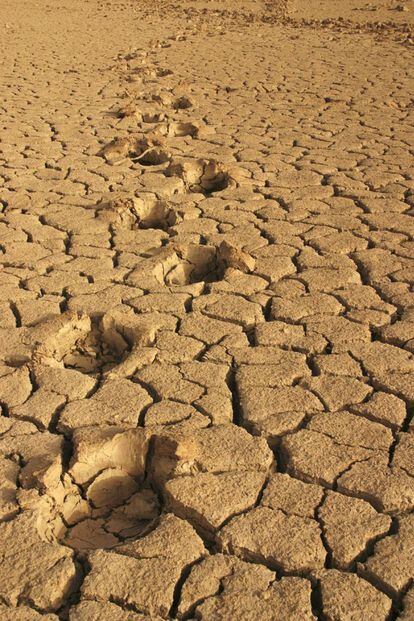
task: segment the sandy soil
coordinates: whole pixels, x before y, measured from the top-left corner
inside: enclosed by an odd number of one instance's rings
[[[414,20],[414,0],[375,0],[371,2],[366,2],[359,0],[291,0],[288,6],[287,14],[305,20],[311,19],[316,20],[338,19],[349,20],[362,23],[365,22],[394,22],[400,24],[407,23],[412,25]]]
[[[413,2],[199,0],[14,2],[1,0],[0,267],[0,620],[4,621],[154,621],[164,619],[215,621],[412,621],[414,617],[414,327]]]

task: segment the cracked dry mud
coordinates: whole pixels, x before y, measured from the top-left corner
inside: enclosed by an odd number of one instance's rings
[[[212,621],[414,621],[414,195],[413,0],[275,0],[87,1],[0,1],[3,40],[1,64],[0,213],[0,615],[1,621],[158,621],[165,619]]]

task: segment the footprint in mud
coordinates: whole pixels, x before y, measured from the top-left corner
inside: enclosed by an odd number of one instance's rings
[[[155,73],[156,77],[160,78],[165,77],[172,75],[173,75],[173,71],[172,71],[169,69],[161,68],[157,68],[155,71]]]
[[[201,282],[212,282],[218,279],[218,266],[215,246],[211,246],[194,244],[175,245],[174,249],[177,259],[175,263],[168,272],[164,275],[164,281],[166,285],[172,285],[181,286]]]
[[[65,518],[68,527],[60,529],[57,534],[60,542],[80,552],[97,549],[109,549],[125,541],[137,538],[142,535],[160,514],[160,508],[157,496],[150,488],[145,488],[135,473],[128,473],[122,460],[116,457],[120,449],[131,450],[130,444],[134,437],[130,433],[130,440],[125,439],[122,443],[122,437],[129,434],[118,434],[118,437],[114,434],[108,436],[104,445],[109,454],[105,461],[109,467],[105,468],[90,482],[80,485],[84,499],[74,486],[71,493],[75,498],[79,495],[72,511],[67,510]],[[93,454],[97,446],[91,446],[87,457],[99,461],[100,455]],[[118,461],[125,467],[115,466]],[[76,471],[76,460],[72,469]]]
[[[121,119],[132,118],[141,118],[141,112],[138,106],[132,103],[130,103],[118,109],[115,113],[117,118]]]
[[[189,192],[201,193],[207,195],[223,191],[230,187],[237,187],[237,183],[235,177],[231,175],[233,171],[229,169],[223,164],[211,159],[198,159],[194,160],[187,160],[173,161],[165,171],[165,176],[176,176],[182,179]]]
[[[219,278],[219,274],[216,249],[214,246],[200,245],[195,243],[185,244],[176,244],[172,242],[166,246],[154,250],[149,257],[129,274],[126,283],[147,290],[158,289],[162,286],[183,286],[200,282],[213,282]]]
[[[140,198],[126,194],[114,194],[103,200],[97,206],[97,218],[110,223],[114,228],[143,229],[156,229],[165,230],[177,223],[177,216],[175,211],[166,201],[154,199]]]
[[[142,115],[142,121],[145,123],[152,124],[156,124],[160,123],[166,119],[166,115],[164,112],[160,111],[156,111],[156,112],[151,111],[149,112],[143,112]]]
[[[121,107],[115,114],[119,119],[135,118],[144,123],[159,123],[177,114],[178,118],[182,117],[181,113],[194,108],[194,102],[189,96],[174,94],[173,89],[158,89],[152,92],[144,93],[128,88],[124,95],[129,98],[129,102]]]
[[[99,151],[97,155],[104,158],[108,164],[115,165],[120,163],[129,158],[134,162],[139,163],[143,166],[157,166],[164,164],[170,160],[170,154],[162,148],[165,140],[152,136],[138,138],[128,137],[115,139]]]
[[[167,116],[163,110],[159,110],[149,109],[148,106],[142,106],[137,102],[132,101],[118,109],[114,114],[117,118],[122,120],[129,119],[136,119],[140,122],[150,124],[157,124],[166,120]]]
[[[67,470],[54,490],[49,490],[53,502],[47,505],[54,523],[53,536],[60,542],[80,552],[96,549],[109,549],[127,540],[135,539],[144,533],[158,517],[161,511],[157,495],[146,481],[146,466],[149,456],[150,436],[144,428],[110,424],[85,426],[81,417],[98,419],[99,415],[105,421],[120,408],[119,395],[125,399],[130,408],[137,407],[140,397],[134,395],[134,391],[145,391],[140,387],[127,379],[105,381],[92,398],[73,401],[65,406],[61,413],[64,423],[61,429],[71,438],[72,450]],[[56,508],[63,519],[56,521]],[[78,420],[77,424],[71,427],[69,422]],[[147,406],[152,402],[147,394]]]
[[[183,96],[179,97],[172,102],[172,108],[176,110],[184,110],[191,109],[194,105],[191,99],[187,97]]]
[[[227,269],[235,269],[247,273],[253,271],[255,266],[255,261],[251,256],[245,253],[238,247],[224,240],[219,247],[205,245],[191,244],[173,244],[175,252],[178,258],[178,263],[169,270],[165,275],[164,280],[166,285],[179,285],[179,286],[201,282],[214,282],[223,279]]]
[[[213,135],[215,132],[214,128],[203,123],[183,122],[172,122],[168,123],[159,123],[155,130],[153,132],[154,135],[161,136],[167,138],[183,137],[202,138]]]
[[[187,110],[193,108],[195,104],[193,100],[189,97],[185,95],[175,95],[172,91],[167,89],[165,91],[164,89],[160,92],[153,93],[149,96],[149,100],[164,107],[169,108],[176,111]]]
[[[145,77],[154,78],[160,78],[167,77],[173,75],[173,73],[170,69],[158,67],[152,67],[145,64],[141,63],[135,66],[130,66],[129,69],[130,73],[147,78]]]
[[[199,125],[189,122],[176,122],[174,123],[170,123],[166,126],[165,130],[168,137],[186,137],[184,136],[197,137],[199,130]]]
[[[119,334],[115,339],[112,332],[105,329],[103,322],[95,322],[85,314],[73,312],[67,312],[44,324],[42,335],[42,342],[33,349],[33,360],[36,365],[48,366],[52,368],[73,369],[82,373],[94,376],[99,376],[111,370],[123,361],[133,345]]]
[[[134,162],[144,167],[151,167],[155,166],[159,167],[162,166],[170,161],[171,155],[168,151],[157,147],[152,147],[143,152],[141,155],[131,158]]]
[[[68,394],[72,395],[70,399],[83,399],[96,389],[97,381],[104,382],[129,378],[141,365],[151,363],[155,355],[151,348],[159,329],[165,328],[165,316],[158,317],[136,314],[132,307],[124,305],[99,314],[89,315],[80,311],[69,311],[43,324],[36,334],[39,342],[33,343],[30,363],[37,387],[48,381],[47,389],[62,395],[69,385],[78,383],[83,384],[79,390],[73,385]],[[158,288],[160,284],[164,284],[162,269],[166,273],[183,260],[171,249],[161,249],[161,253],[148,258],[142,267],[137,268],[142,281],[152,277]],[[112,408],[111,420],[117,420],[115,409],[125,409],[119,423],[128,422],[129,427],[139,413],[138,399],[135,395],[135,404],[126,405],[125,398],[116,395],[117,406]],[[106,421],[102,409],[97,420],[82,416],[81,424],[66,426],[70,429],[86,425],[97,425]],[[200,265],[200,257],[193,257],[190,250],[186,252],[187,261],[193,261],[193,269],[206,269],[210,267],[206,260]],[[137,386],[136,390],[141,393],[143,389]],[[149,398],[143,405],[151,403]]]
[[[207,245],[174,243],[173,237],[171,243],[164,247],[156,250],[147,259],[144,264],[133,270],[128,277],[127,283],[145,289],[158,289],[160,285],[173,286],[184,286],[197,283],[214,282],[222,279],[227,269],[237,269],[246,273],[253,270],[255,263],[253,258],[238,247],[226,242],[222,242],[219,247]]]

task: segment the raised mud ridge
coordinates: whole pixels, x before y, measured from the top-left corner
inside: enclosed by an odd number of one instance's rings
[[[414,292],[414,197],[412,143],[412,2],[329,8],[337,17],[315,16],[316,3],[196,1],[139,3],[42,3],[24,9],[4,5],[5,36],[20,50],[16,57],[5,44],[0,179],[0,621],[156,621],[171,619],[211,621],[411,621],[414,617]]]

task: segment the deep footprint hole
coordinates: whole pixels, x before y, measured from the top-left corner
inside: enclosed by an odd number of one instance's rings
[[[166,231],[176,223],[177,217],[175,210],[165,200],[146,200],[133,196],[116,196],[100,203],[97,207],[98,211],[98,217],[112,224],[114,229],[120,228],[135,229],[157,229]]]
[[[169,69],[161,68],[157,68],[155,71],[155,73],[156,77],[160,78],[165,77],[172,75],[173,75],[173,71]]]
[[[223,191],[229,187],[230,181],[230,176],[226,173],[218,173],[214,178],[210,179],[201,179],[199,184],[195,184],[189,187],[191,192],[201,193],[208,196],[214,193]]]
[[[61,359],[64,368],[76,370],[88,375],[99,375],[109,371],[119,364],[130,350],[131,346],[119,333],[116,338],[108,338],[99,322],[92,321],[91,331],[79,339]]]
[[[167,163],[170,159],[170,154],[162,149],[154,148],[148,150],[142,154],[131,158],[132,160],[136,162],[140,165],[145,167],[158,166]]]
[[[137,139],[133,138],[123,138],[114,140],[105,146],[98,152],[98,156],[103,157],[109,164],[116,164],[128,158],[135,162],[145,166],[155,166],[167,163],[170,159],[170,154],[160,146],[160,142],[158,138],[141,138]]]
[[[219,163],[214,160],[195,160],[193,161],[176,162],[172,161],[168,168],[163,172],[167,176],[177,176],[183,180],[189,192],[196,193],[200,193],[208,197],[215,193],[223,191],[232,185],[233,180],[223,164]]]
[[[173,102],[172,107],[176,110],[184,110],[189,109],[193,107],[193,105],[192,101],[188,98],[184,96],[178,98]]]
[[[165,284],[171,286],[181,286],[203,282],[210,283],[222,279],[222,271],[220,268],[216,248],[208,245],[189,244],[189,245],[175,250],[178,258],[176,263],[166,274],[164,278]]]
[[[73,369],[87,375],[98,376],[112,369],[123,361],[130,351],[133,345],[129,338],[106,323],[104,317],[91,317],[83,313],[68,311],[50,323],[51,335],[36,347],[33,354],[34,360],[44,366],[65,369]]]
[[[157,495],[147,486],[126,472],[122,467],[114,466],[103,470],[87,484],[82,485],[84,498],[81,502],[81,511],[79,505],[72,515],[67,516],[68,527],[62,529],[58,537],[60,542],[80,552],[97,549],[110,549],[126,541],[135,539],[143,535],[159,516],[161,511]]]

